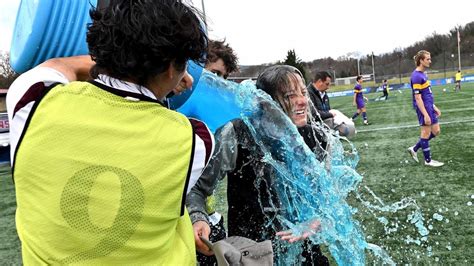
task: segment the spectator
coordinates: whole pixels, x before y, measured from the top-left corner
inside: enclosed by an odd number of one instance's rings
[[[331,84],[331,80],[332,78],[328,72],[324,71],[321,71],[316,73],[313,81],[307,88],[310,99],[312,103],[311,113],[315,120],[320,122],[324,122],[329,128],[339,131],[339,135],[348,137],[355,134],[355,128],[352,122],[343,114],[337,110],[331,109],[329,99],[327,92]],[[338,116],[336,120],[336,115]]]
[[[316,72],[313,82],[309,85],[307,89],[312,103],[314,106],[316,108],[312,110],[312,116],[318,121],[325,120],[329,118],[334,118],[334,114],[331,111],[329,100],[329,98],[326,92],[330,88],[332,78],[328,72],[324,71]]]

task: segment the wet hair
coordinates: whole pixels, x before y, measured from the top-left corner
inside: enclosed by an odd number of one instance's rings
[[[304,78],[301,72],[296,68],[292,66],[286,65],[276,65],[266,68],[258,77],[256,83],[256,87],[264,91],[271,96],[272,99],[278,103],[288,115],[291,111],[291,105],[286,93],[290,91],[294,88],[294,84],[298,83],[297,76],[301,77],[303,84],[305,84]]]
[[[428,51],[424,50],[420,50],[413,58],[417,67],[418,66],[421,64],[421,60],[425,59],[426,57],[426,55],[430,55],[430,53]]]
[[[220,59],[222,59],[227,71],[229,74],[238,70],[238,59],[234,51],[229,45],[225,43],[225,40],[221,41],[214,40],[210,40],[208,48],[207,61],[209,63],[213,63]]]
[[[88,26],[87,40],[90,54],[96,64],[91,71],[91,76],[95,77],[103,73],[118,79],[131,79],[139,85],[144,85],[157,75],[166,71],[172,63],[177,71],[183,71],[188,60],[204,63],[208,40],[201,14],[195,9],[186,5],[180,0],[111,0],[109,4],[105,7],[91,9],[90,14],[92,21]]]
[[[331,78],[332,80],[332,76],[326,71],[320,71],[316,73],[314,77],[314,82],[318,81],[319,80],[324,81],[322,82],[326,81],[327,78]]]
[[[387,82],[387,79],[384,79],[383,82]]]
[[[357,82],[361,80],[362,78],[362,76],[360,75],[358,76],[357,76],[356,80]]]

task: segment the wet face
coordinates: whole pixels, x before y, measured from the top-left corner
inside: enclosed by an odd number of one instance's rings
[[[220,58],[214,62],[210,62],[206,64],[206,69],[220,77],[227,79],[228,75],[226,67],[223,60]]]
[[[429,68],[431,64],[431,58],[430,54],[425,54],[425,57],[424,58],[420,60],[420,64],[425,68]]]
[[[297,127],[301,127],[307,125],[308,113],[308,104],[307,91],[302,79],[299,75],[293,74],[290,79],[291,86],[284,93],[284,98],[287,103],[286,110],[288,115],[292,121]]]

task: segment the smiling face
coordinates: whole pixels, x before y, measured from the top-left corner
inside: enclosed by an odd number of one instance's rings
[[[290,86],[284,90],[282,100],[282,105],[284,108],[286,113],[297,127],[301,127],[307,125],[308,115],[308,104],[307,91],[302,79],[300,75],[294,74],[288,74],[289,76]]]
[[[277,102],[284,112],[297,127],[302,127],[307,125],[308,119],[308,101],[306,88],[304,83],[304,79],[300,71],[295,67],[287,65],[275,65],[264,70],[257,79],[256,84],[257,88],[262,90],[269,94],[273,100]]]

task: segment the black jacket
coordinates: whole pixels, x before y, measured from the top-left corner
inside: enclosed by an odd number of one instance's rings
[[[263,161],[263,154],[253,139],[249,129],[241,119],[235,119],[216,131],[216,149],[213,157],[200,179],[187,196],[187,206],[193,223],[199,220],[207,220],[205,209],[205,198],[212,194],[218,180],[227,175],[228,225],[228,236],[243,236],[255,241],[272,240],[275,250],[275,232],[281,230],[285,227],[277,222],[276,215],[282,212],[275,188],[278,184],[271,178],[273,169]],[[303,249],[303,255],[306,259],[305,265],[328,265],[327,259],[321,252],[318,245],[311,245]],[[313,146],[326,141],[317,135],[308,135],[306,131],[299,130],[306,143],[313,151],[318,150]],[[302,245],[307,245],[306,240]]]
[[[322,99],[321,96],[318,90],[314,87],[312,83],[307,87],[307,88],[311,102],[312,102],[315,108],[319,114],[322,120],[324,120],[328,118],[332,118],[334,116],[328,111],[332,108],[330,108],[329,99],[326,93]],[[320,121],[319,117],[318,116],[314,111],[312,108],[312,114],[316,121]]]

